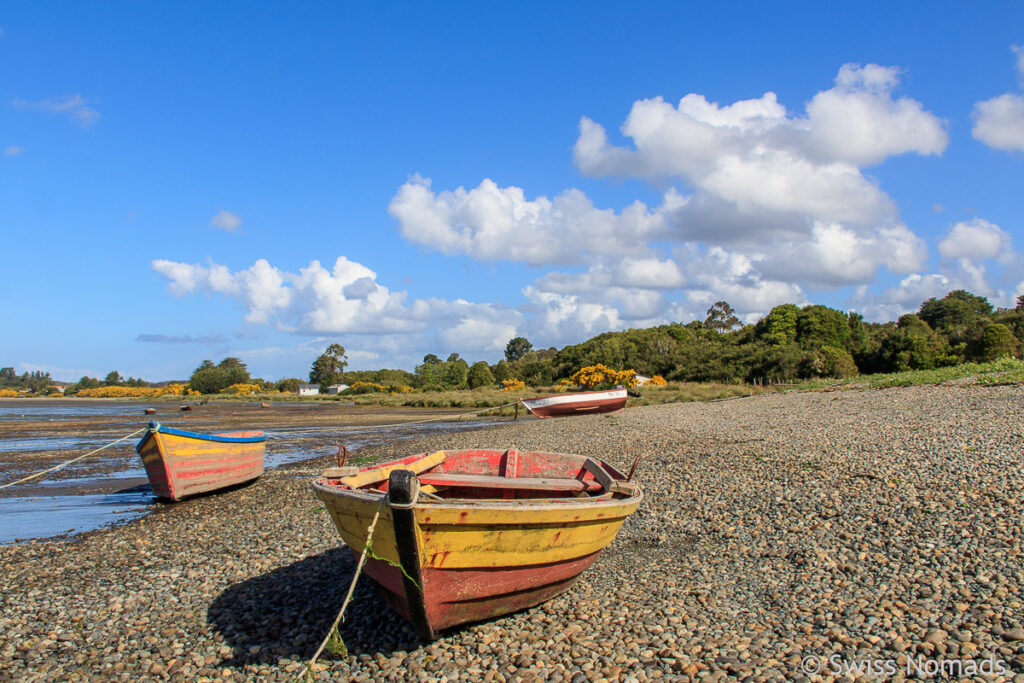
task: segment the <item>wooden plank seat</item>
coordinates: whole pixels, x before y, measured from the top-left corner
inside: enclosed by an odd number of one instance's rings
[[[437,487],[462,487],[554,491],[587,492],[603,490],[601,484],[594,480],[585,481],[569,478],[513,478],[501,476],[479,475],[444,473],[423,473],[418,477],[421,484]]]

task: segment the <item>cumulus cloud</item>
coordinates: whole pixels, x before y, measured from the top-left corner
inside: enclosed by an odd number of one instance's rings
[[[994,306],[1012,307],[1016,296],[1024,291],[1024,282],[1016,282],[1024,270],[1024,260],[1020,254],[1013,251],[1012,236],[999,226],[981,218],[952,224],[938,246],[938,251],[943,260],[938,264],[937,273],[913,273],[878,294],[870,293],[866,285],[859,287],[850,302],[870,320],[892,320],[905,313],[917,310],[921,302],[932,297],[942,297],[952,290],[963,289],[988,298]]]
[[[833,289],[872,281],[881,267],[899,275],[921,271],[928,254],[925,244],[900,219],[895,203],[863,169],[900,154],[938,155],[945,150],[949,139],[945,123],[912,98],[896,95],[902,72],[891,66],[843,64],[831,87],[813,96],[802,113],[790,113],[772,92],[725,105],[691,92],[674,105],[659,97],[635,101],[620,130],[629,144],[614,144],[601,124],[583,116],[573,158],[583,175],[644,178],[679,183],[689,194],[670,186],[656,207],[636,202],[620,211],[598,207],[580,191],[572,188],[554,197],[527,198],[525,190],[484,180],[477,188],[434,191],[428,179],[416,177],[401,186],[388,207],[405,238],[446,254],[551,266],[587,265],[583,271],[550,270],[531,286],[528,307],[540,312],[556,333],[566,319],[585,327],[591,319],[613,326],[636,320],[657,320],[725,297],[744,315],[761,314],[777,303],[806,301],[805,289]]]
[[[978,218],[968,222],[959,222],[952,227],[947,235],[938,245],[939,252],[943,257],[956,259],[965,258],[974,261],[1004,257],[1012,254],[1012,237],[998,226],[983,219]]]
[[[208,226],[223,230],[227,232],[234,232],[242,223],[241,217],[225,210],[221,210],[211,218]]]
[[[4,148],[3,153],[6,156],[17,156],[21,154],[25,151],[25,148],[18,146],[12,145]]]
[[[639,200],[618,213],[608,209],[598,209],[582,191],[569,189],[552,199],[542,196],[529,200],[521,188],[512,186],[502,188],[488,178],[471,190],[460,187],[453,191],[433,192],[430,179],[415,177],[400,187],[387,209],[398,221],[401,235],[414,242],[448,254],[466,254],[473,258],[487,261],[508,260],[539,264],[569,264],[586,262],[591,255],[619,253],[637,254],[646,253],[646,242],[667,235],[662,209],[651,211]],[[673,192],[665,197],[666,206],[677,200]]]
[[[88,104],[88,100],[77,93],[73,95],[59,96],[36,101],[24,100],[16,98],[12,100],[12,105],[17,108],[43,111],[67,116],[84,128],[88,128],[99,120],[101,116],[99,112]]]
[[[972,115],[974,122],[972,136],[987,146],[1004,151],[1024,151],[1024,96],[1012,93],[1007,93],[993,98],[975,103]],[[1024,84],[1024,46],[1012,46],[1016,58],[1016,67],[1020,81]]]
[[[500,350],[515,334],[522,315],[518,311],[494,304],[461,300],[419,299],[407,304],[405,292],[393,292],[376,282],[376,272],[341,255],[329,270],[315,260],[296,273],[280,270],[261,258],[249,268],[233,272],[222,264],[191,264],[159,259],[152,262],[153,270],[168,280],[168,291],[175,296],[194,294],[220,294],[238,300],[246,310],[245,319],[249,324],[268,325],[282,331],[309,335],[332,334],[404,335],[434,333],[442,343],[464,350]]]

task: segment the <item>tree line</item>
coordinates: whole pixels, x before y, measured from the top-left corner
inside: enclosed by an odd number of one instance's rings
[[[822,305],[779,305],[754,324],[741,325],[729,303],[720,300],[708,309],[706,320],[604,333],[565,348],[534,349],[528,340],[520,336],[508,342],[503,359],[493,365],[480,361],[471,364],[454,353],[444,359],[429,353],[413,371],[387,369],[344,373],[345,381],[438,390],[472,388],[491,385],[509,378],[517,378],[532,386],[549,386],[584,367],[599,364],[618,369],[633,369],[645,376],[660,375],[670,381],[754,382],[767,378],[783,381],[929,369],[1008,356],[1019,357],[1024,346],[1024,295],[1018,298],[1014,309],[995,309],[985,298],[960,289],[939,298],[929,298],[916,311],[886,323],[867,323],[858,312],[845,312]]]

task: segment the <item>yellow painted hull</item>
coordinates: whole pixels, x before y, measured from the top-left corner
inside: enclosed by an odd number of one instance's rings
[[[417,500],[411,511],[392,509],[381,491],[370,489],[344,489],[320,480],[314,484],[315,492],[324,502],[343,541],[358,555],[366,543],[367,531],[377,509],[381,512],[371,542],[372,553],[381,560],[369,560],[366,571],[380,584],[388,601],[403,615],[410,618],[422,636],[432,637],[439,631],[461,623],[485,619],[534,605],[565,591],[615,537],[627,517],[635,511],[644,498],[638,488],[633,495],[527,500]],[[410,531],[402,533],[399,515],[411,513]],[[411,588],[407,576],[419,577]]]
[[[262,432],[246,432],[210,435],[171,429],[156,424],[136,446],[155,495],[172,501],[239,484],[258,478],[264,470],[265,436]]]

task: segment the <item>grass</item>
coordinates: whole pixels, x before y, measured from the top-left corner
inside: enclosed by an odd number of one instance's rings
[[[809,381],[800,385],[800,389],[812,390],[826,388],[885,388],[940,384],[952,381],[973,378],[976,384],[985,385],[1015,384],[1024,382],[1024,360],[1005,357],[993,361],[978,363],[968,363],[960,365],[926,370],[913,370],[901,372],[864,375],[843,380],[831,380],[825,379]]]

